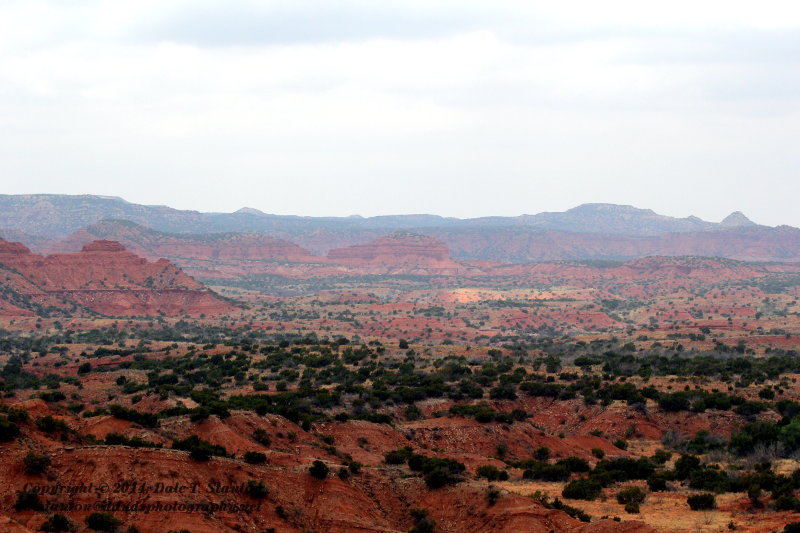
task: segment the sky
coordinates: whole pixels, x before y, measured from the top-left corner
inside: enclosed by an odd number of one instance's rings
[[[800,2],[753,0],[644,2],[637,0],[576,1],[378,0],[139,0],[135,2],[62,0],[0,0],[0,194],[52,193],[114,195],[132,202],[227,213],[248,205],[269,213],[326,216],[426,213],[460,217],[531,214],[564,210],[589,201],[628,204],[673,216],[697,216],[715,222],[738,209],[760,224],[800,226]]]

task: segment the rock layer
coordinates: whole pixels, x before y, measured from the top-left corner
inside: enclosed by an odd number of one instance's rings
[[[128,251],[117,241],[99,240],[86,244],[80,253],[56,254],[45,256],[35,254],[21,244],[0,240],[0,269],[5,270],[5,277],[0,279],[0,298],[5,302],[0,307],[0,313],[19,314],[19,309],[28,310],[23,314],[40,313],[47,307],[67,312],[87,311],[107,315],[197,314],[226,312],[234,308],[165,259],[150,262]]]

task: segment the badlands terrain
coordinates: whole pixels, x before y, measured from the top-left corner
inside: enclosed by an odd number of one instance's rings
[[[247,209],[231,214],[208,214],[129,204],[117,198],[48,196],[2,198],[0,254],[0,531],[255,532],[503,532],[797,531],[800,523],[800,249],[796,228],[757,226],[738,213],[719,223],[664,217],[645,210],[595,204],[572,212],[467,221],[424,216],[326,220],[274,216]]]

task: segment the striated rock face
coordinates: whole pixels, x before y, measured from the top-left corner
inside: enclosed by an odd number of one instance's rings
[[[28,313],[42,306],[51,306],[69,314],[87,310],[106,315],[130,315],[219,313],[231,310],[231,306],[164,258],[152,263],[128,251],[120,243],[106,240],[95,241],[84,246],[82,252],[44,256],[32,253],[22,245],[0,240],[0,268],[8,272],[2,281],[5,305],[0,307],[10,314],[17,308],[27,309]]]
[[[721,230],[670,234],[647,237],[551,231],[531,231],[527,229],[487,228],[481,231],[456,231],[432,230],[431,235],[447,243],[456,258],[470,260],[474,259],[519,262],[599,259],[626,260],[656,255],[673,256],[704,255],[748,261],[773,261],[800,262],[800,229],[784,226],[773,228],[761,226],[747,226],[743,224]]]
[[[249,273],[256,274],[275,268],[275,263],[322,263],[324,259],[293,243],[264,235],[237,233],[203,234],[174,234],[159,232],[132,222],[111,220],[100,222],[79,230],[63,241],[47,248],[49,252],[69,252],[79,250],[83,245],[83,251],[93,251],[97,244],[90,244],[91,250],[86,250],[86,243],[100,239],[105,243],[116,241],[116,246],[123,246],[141,256],[149,259],[166,258],[191,274],[202,277],[227,277]]]
[[[83,246],[81,252],[102,252],[106,253],[111,252],[122,252],[127,250],[120,242],[102,239],[100,240],[96,240]]]
[[[0,254],[13,254],[17,255],[30,253],[30,249],[29,249],[20,242],[10,242],[0,239]]]
[[[433,238],[406,232],[398,232],[391,235],[373,240],[369,243],[331,250],[327,256],[330,261],[335,263],[366,270],[370,273],[405,273],[412,274],[425,272],[431,274],[440,273],[456,274],[462,272],[466,272],[467,268],[451,258],[446,244]]]

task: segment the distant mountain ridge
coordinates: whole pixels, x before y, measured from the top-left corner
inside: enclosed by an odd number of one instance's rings
[[[33,236],[54,239],[62,238],[80,228],[107,219],[121,219],[133,221],[159,231],[182,233],[247,232],[270,234],[301,235],[321,229],[334,229],[340,231],[368,231],[380,230],[385,234],[395,230],[433,228],[523,227],[534,229],[637,236],[649,236],[719,229],[748,219],[736,211],[722,223],[707,222],[696,217],[678,218],[657,214],[651,210],[622,205],[596,203],[581,205],[563,212],[550,212],[512,217],[487,217],[462,219],[423,214],[395,215],[368,217],[308,217],[266,214],[256,209],[246,207],[232,213],[209,213],[130,203],[120,198],[90,195],[70,195],[38,194],[34,195],[0,195],[0,228],[19,231]]]
[[[564,211],[514,217],[448,218],[432,215],[394,215],[371,217],[309,217],[272,215],[247,207],[232,213],[207,213],[133,204],[114,197],[47,195],[0,196],[0,236],[7,235],[41,252],[78,251],[81,245],[95,239],[116,239],[138,254],[149,258],[167,257],[198,274],[209,268],[231,267],[230,275],[239,270],[243,261],[273,261],[289,263],[323,263],[331,250],[363,245],[397,232],[410,232],[441,241],[457,261],[483,260],[518,263],[566,260],[606,259],[623,261],[654,255],[693,255],[723,257],[748,261],[800,262],[800,229],[784,226],[774,228],[756,224],[737,210],[717,224],[694,217],[678,218],[660,215],[651,210],[615,204],[586,204]]]

